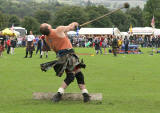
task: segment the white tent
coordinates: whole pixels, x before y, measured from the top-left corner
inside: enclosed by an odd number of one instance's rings
[[[160,29],[155,29],[154,31],[154,35],[158,36],[159,34],[160,36]]]
[[[130,35],[126,32],[121,32],[121,35],[124,40],[125,36],[129,37],[128,36]]]
[[[123,36],[127,36],[130,35],[126,32],[121,32],[121,35]]]
[[[66,33],[69,35],[74,35],[78,34],[74,31],[70,31]]]
[[[121,35],[121,34],[118,28],[82,28],[79,30],[79,34],[82,35],[107,35],[105,34],[109,35],[108,34],[112,35],[114,30],[114,33],[116,36]]]
[[[154,33],[154,29],[151,27],[136,27],[132,28],[132,31],[133,35],[150,35]],[[129,30],[129,32],[130,32],[130,31]]]

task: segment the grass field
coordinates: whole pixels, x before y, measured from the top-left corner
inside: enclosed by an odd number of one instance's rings
[[[104,55],[98,55],[92,56],[84,55],[80,55],[80,58],[83,58],[88,67],[83,70],[85,76],[86,84],[89,92],[94,93],[103,93],[103,99],[102,104],[95,102],[84,103],[81,101],[62,101],[59,103],[54,103],[50,101],[44,100],[32,100],[32,92],[56,92],[58,88],[65,76],[64,74],[61,78],[56,77],[54,72],[52,69],[45,73],[40,70],[40,63],[46,62],[55,59],[55,54],[52,52],[49,53],[49,57],[47,60],[46,58],[40,59],[39,55],[35,55],[31,58],[24,59],[25,49],[23,48],[16,48],[15,55],[7,55],[5,50],[4,56],[0,58],[0,113],[160,113],[160,71],[159,67],[160,63],[160,55],[156,54],[150,57],[148,51],[152,49],[141,49],[145,54],[137,55],[117,55],[119,56],[114,58],[112,54]],[[75,81],[75,82],[71,84],[65,92],[80,92]],[[94,50],[91,48],[76,48],[76,53],[94,53]]]

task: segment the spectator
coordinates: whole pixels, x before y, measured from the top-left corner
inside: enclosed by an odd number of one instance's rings
[[[118,42],[117,38],[113,35],[112,48],[112,49],[114,56],[118,56],[117,55]]]
[[[125,53],[128,54],[128,49],[129,41],[127,37],[125,37],[124,41],[125,49]]]
[[[29,51],[30,57],[31,59],[32,57],[32,55],[34,50],[34,46],[33,41],[35,38],[32,32],[33,31],[30,31],[30,35],[28,35],[27,40],[26,54],[24,58],[27,58],[28,54]]]
[[[37,54],[39,50],[41,55],[42,42],[42,40],[40,36],[37,44],[37,48],[36,53]]]
[[[40,57],[41,59],[44,54],[45,54],[47,59],[48,57],[48,51],[50,51],[50,47],[48,45],[45,40],[45,36],[43,34],[41,37],[43,46],[42,44],[42,51]]]
[[[7,41],[7,54],[9,54],[10,53],[11,41],[9,38]]]
[[[102,43],[102,47],[104,48],[104,54],[107,54],[106,48],[107,46],[107,42],[108,44],[107,38],[105,38]]]

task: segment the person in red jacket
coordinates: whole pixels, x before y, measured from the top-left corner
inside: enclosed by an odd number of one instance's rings
[[[9,54],[10,53],[11,43],[10,39],[8,39],[7,42],[7,54]]]

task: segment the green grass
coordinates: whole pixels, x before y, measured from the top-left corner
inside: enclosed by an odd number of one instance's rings
[[[103,100],[101,105],[97,102],[84,103],[81,101],[62,101],[59,103],[54,103],[48,100],[32,100],[32,92],[56,92],[61,83],[65,76],[64,74],[61,78],[55,76],[55,74],[52,69],[45,73],[40,70],[40,63],[50,61],[56,59],[55,54],[52,52],[49,53],[49,57],[47,60],[46,58],[40,59],[38,55],[34,55],[32,59],[28,58],[24,59],[25,52],[25,48],[15,48],[15,55],[7,55],[5,50],[3,57],[0,57],[0,113],[159,113],[160,111],[160,72],[159,68],[160,62],[160,55],[156,54],[150,57],[148,51],[152,49],[143,49],[144,54],[138,55],[117,55],[119,56],[114,58],[112,54],[104,55],[86,56],[88,55],[80,55],[80,59],[82,57],[87,65],[87,68],[83,70],[85,77],[86,84],[89,92],[94,93],[103,93]],[[94,54],[94,48],[76,48],[76,53],[90,53]],[[77,85],[76,81],[70,85],[66,91],[67,92],[80,92]]]

